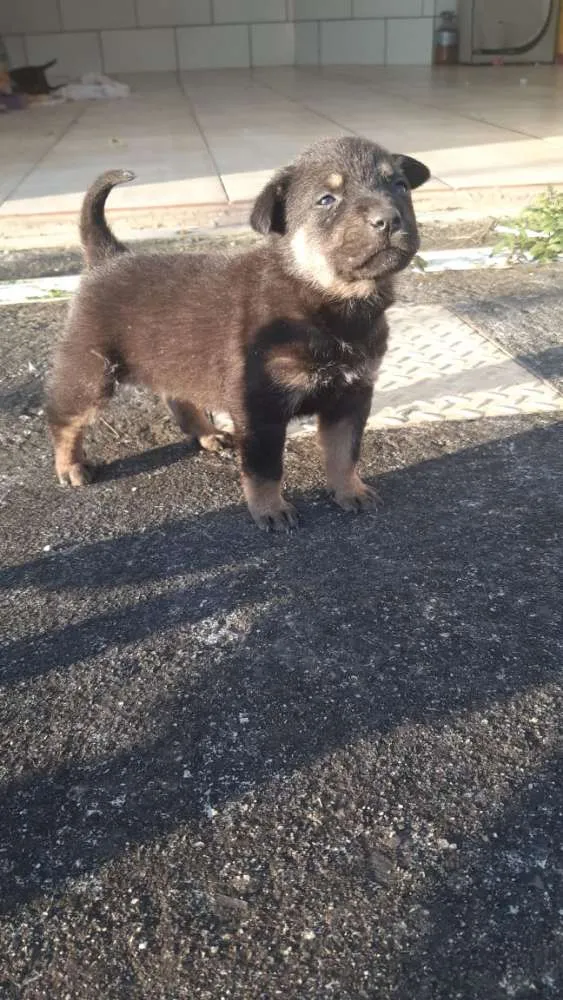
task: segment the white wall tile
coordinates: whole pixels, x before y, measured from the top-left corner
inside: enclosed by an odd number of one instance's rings
[[[436,5],[437,2],[442,2],[442,0],[423,0],[423,16],[433,17],[435,13]]]
[[[329,21],[321,22],[321,64],[383,64],[385,60],[385,20],[349,20],[347,21]]]
[[[285,0],[213,0],[213,13],[215,23],[246,23],[272,21],[284,21],[286,17],[286,7]]]
[[[255,66],[293,65],[295,60],[295,32],[293,23],[285,23],[283,24],[252,24],[251,29],[251,62]]]
[[[353,0],[353,16],[358,18],[381,17],[414,17],[422,15],[422,10],[423,0]]]
[[[0,34],[10,34],[44,32],[58,32],[61,27],[59,16],[57,0],[0,0]]]
[[[172,70],[176,68],[176,54],[173,28],[153,28],[147,29],[104,31],[101,34],[104,69],[108,73],[153,72]]]
[[[392,65],[427,65],[432,63],[432,53],[434,24],[432,19],[422,19],[400,19],[387,21],[387,64]]]
[[[201,25],[211,23],[211,0],[136,0],[139,23],[142,26],[154,26]]]
[[[73,31],[132,27],[136,26],[135,7],[134,0],[80,0],[60,0],[63,30]]]
[[[15,68],[26,64],[27,60],[25,52],[24,39],[22,35],[13,35],[11,36],[3,36],[3,41],[6,48],[10,68]]]
[[[186,70],[214,68],[231,68],[246,67],[250,66],[249,35],[247,25],[223,25],[219,26],[184,28],[178,28],[177,33],[180,68]]]
[[[352,0],[295,0],[295,15],[296,20],[326,20],[334,18],[339,18],[344,19],[352,17]]]
[[[30,64],[42,64],[56,57],[57,63],[49,73],[49,81],[60,77],[67,77],[76,78],[88,72],[101,72],[102,68],[98,34],[93,32],[85,33],[26,35],[27,56]]]
[[[318,22],[314,21],[308,21],[301,23],[297,23],[295,27],[295,61],[297,65],[316,65],[319,61],[319,51],[320,43],[319,39],[320,31]]]

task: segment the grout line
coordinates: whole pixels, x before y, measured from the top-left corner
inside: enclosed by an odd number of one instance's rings
[[[182,89],[181,77],[180,58],[179,50],[178,31],[178,27],[174,27],[173,31],[174,33],[174,46],[176,65],[176,77],[181,89]]]
[[[56,0],[56,5],[59,22],[59,29],[61,33],[65,31],[64,27],[62,11],[62,0]]]
[[[206,134],[201,124],[194,104],[188,93],[182,76],[180,76],[182,91],[190,112],[201,137],[204,146],[210,158],[216,176],[225,195],[227,205],[232,204],[224,183],[220,169],[212,150]]]
[[[16,193],[19,188],[44,161],[61,140],[64,139],[72,127],[86,114],[87,106],[80,108],[76,101],[76,113],[59,134],[54,137],[53,141],[44,152],[20,178],[2,199],[0,205],[5,205],[8,200]]]
[[[330,116],[317,110],[306,103],[301,99],[291,97],[282,90],[276,90],[274,85],[262,79],[260,81],[261,85],[272,91],[274,93],[280,95],[289,102],[296,105],[301,108],[306,110],[313,114],[320,119],[327,121],[341,129],[348,134],[357,135],[361,134],[352,129],[343,125]],[[298,71],[304,69],[304,67],[298,67]]]
[[[101,30],[96,32],[99,53],[100,63],[102,70],[103,75],[106,73],[105,62],[104,50],[102,42],[102,34]]]

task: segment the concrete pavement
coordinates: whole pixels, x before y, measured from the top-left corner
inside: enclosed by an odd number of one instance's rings
[[[41,411],[43,375],[66,305],[57,301],[2,309],[0,402],[2,554],[1,588],[0,789],[0,995],[8,999],[219,1000],[335,998],[339,1000],[497,1000],[559,997],[563,984],[560,937],[563,932],[563,808],[561,781],[561,423],[553,412],[378,429],[367,434],[363,470],[385,501],[374,515],[348,516],[332,507],[324,493],[317,451],[311,437],[289,443],[287,488],[301,515],[300,531],[283,538],[257,533],[241,504],[235,464],[229,457],[190,454],[158,405],[137,391],[116,402],[93,433],[92,447],[107,464],[98,483],[83,491],[64,492],[54,482]],[[403,303],[446,306],[478,325],[504,295],[521,320],[487,327],[487,335],[521,359],[551,354],[546,384],[556,387],[561,270],[554,268],[487,274],[404,277]]]

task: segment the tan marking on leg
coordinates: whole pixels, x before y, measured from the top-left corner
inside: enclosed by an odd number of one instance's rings
[[[344,419],[333,425],[325,425],[319,422],[319,437],[324,456],[326,475],[329,488],[333,490],[336,503],[346,510],[357,510],[374,505],[378,498],[376,491],[362,481],[357,472],[357,467],[352,458],[355,431],[352,419]]]
[[[232,448],[234,444],[232,435],[227,432],[219,431],[201,410],[193,404],[187,401],[181,401],[165,397],[166,404],[183,432],[190,438],[196,438],[203,449],[208,451],[217,452],[227,448]]]
[[[202,449],[210,452],[220,452],[226,449],[230,449],[234,448],[234,440],[233,435],[226,431],[220,431],[215,429],[213,434],[205,435],[198,437],[199,444]]]
[[[256,524],[261,530],[272,531],[287,531],[296,526],[297,522],[296,512],[293,506],[284,500],[281,493],[281,482],[267,481],[250,476],[243,473],[241,477],[243,489],[250,513]]]
[[[82,486],[88,483],[92,475],[84,463],[82,443],[85,426],[91,421],[95,411],[89,410],[82,414],[77,416],[64,426],[51,428],[55,451],[55,466],[58,479],[62,485]]]

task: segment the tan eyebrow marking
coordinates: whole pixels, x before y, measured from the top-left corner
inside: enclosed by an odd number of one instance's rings
[[[328,178],[326,183],[328,188],[334,190],[338,190],[342,187],[344,183],[344,179],[341,173],[332,173]]]

